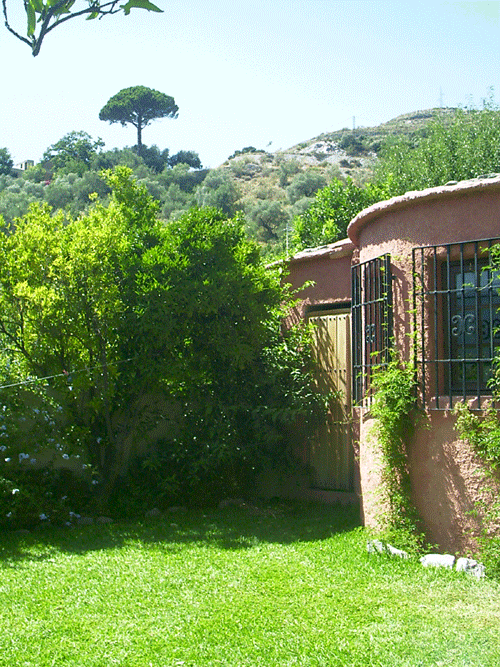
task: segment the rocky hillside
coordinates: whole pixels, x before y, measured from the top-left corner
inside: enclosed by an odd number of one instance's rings
[[[236,152],[218,168],[229,174],[236,185],[238,196],[237,207],[243,208],[250,222],[254,217],[256,225],[263,224],[258,218],[259,212],[273,203],[275,214],[278,209],[284,214],[275,227],[282,226],[295,215],[303,212],[311,202],[317,189],[324,186],[334,177],[343,178],[350,176],[358,185],[371,179],[379,150],[384,140],[391,135],[418,135],[437,113],[453,114],[454,109],[431,109],[405,114],[376,127],[362,127],[352,130],[346,128],[333,132],[323,134],[283,151],[272,153],[250,147]],[[272,241],[272,237],[261,240]]]

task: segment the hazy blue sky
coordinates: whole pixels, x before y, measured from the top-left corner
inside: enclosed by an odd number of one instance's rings
[[[472,101],[479,106],[493,86],[497,103],[500,99],[500,2],[384,2],[365,0],[228,0],[221,2],[194,0],[154,0],[164,11],[163,15],[135,10],[129,16],[108,17],[100,21],[73,20],[49,34],[37,59],[0,25],[0,61],[3,67],[0,106],[0,147],[8,147],[15,160],[40,159],[44,150],[71,130],[83,130],[104,140],[108,149],[135,144],[135,128],[99,122],[98,111],[121,88],[143,84],[173,96],[180,109],[178,120],[158,120],[144,130],[143,141],[176,152],[181,149],[196,150],[205,166],[217,167],[235,150],[251,145],[273,151],[286,148],[325,132],[353,126],[373,126],[406,112],[440,106],[464,105]],[[22,0],[8,0],[14,18]]]

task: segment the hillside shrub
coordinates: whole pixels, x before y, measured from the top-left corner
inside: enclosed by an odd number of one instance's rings
[[[230,216],[234,215],[236,211],[236,203],[240,195],[239,191],[234,181],[224,169],[211,170],[201,185],[196,191],[196,198],[198,206],[214,207],[220,209],[225,215]]]
[[[459,181],[477,177],[483,174],[500,173],[500,111],[491,97],[484,102],[484,107],[478,110],[472,107],[458,109],[451,115],[447,113],[437,113],[435,117],[418,136],[401,136],[388,138],[382,146],[376,171],[376,179],[378,183],[391,182],[391,195],[399,195],[411,190],[418,190],[441,185],[453,180]]]
[[[349,177],[345,182],[335,178],[329,185],[318,191],[312,203],[303,214],[294,219],[294,240],[295,246],[298,250],[308,247],[330,243],[346,237],[348,224],[360,211],[374,203],[387,198],[389,191],[387,184],[368,184],[362,187],[355,184]]]
[[[287,196],[291,204],[293,204],[301,198],[314,196],[317,191],[326,186],[326,179],[322,174],[311,170],[307,171],[301,172],[294,176],[290,184],[286,189]]]

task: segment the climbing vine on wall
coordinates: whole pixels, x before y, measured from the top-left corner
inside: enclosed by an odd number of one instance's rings
[[[455,428],[460,438],[470,443],[472,447],[483,463],[484,472],[491,482],[483,488],[490,496],[490,502],[482,501],[478,507],[479,513],[482,518],[482,529],[479,541],[481,556],[485,563],[489,573],[500,577],[500,501],[498,492],[500,488],[500,414],[498,408],[500,404],[500,350],[497,350],[496,357],[493,362],[493,371],[489,384],[492,394],[492,403],[480,413],[474,412],[462,400],[455,405],[454,412],[457,418]],[[490,266],[484,268],[497,275],[500,271],[500,243],[490,249]]]
[[[473,413],[465,403],[459,401],[454,408],[454,413],[457,417],[455,428],[460,438],[469,442],[482,461],[486,479],[483,489],[488,500],[483,500],[477,503],[477,513],[481,520],[481,532],[478,538],[481,557],[490,575],[500,576],[500,501],[498,493],[500,486],[500,420],[498,411],[491,405],[481,413]],[[498,386],[494,393],[494,397],[498,402]],[[497,374],[500,369],[497,363]]]
[[[372,382],[374,393],[370,411],[376,422],[374,430],[382,457],[382,500],[386,508],[385,521],[385,532],[388,539],[397,546],[419,549],[425,539],[419,529],[419,517],[411,499],[411,487],[408,463],[408,444],[414,431],[418,413],[416,402],[416,375],[412,364],[402,362],[394,352],[391,361],[375,373]]]

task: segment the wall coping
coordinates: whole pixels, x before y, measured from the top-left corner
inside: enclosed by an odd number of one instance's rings
[[[346,238],[330,244],[313,248],[307,248],[301,251],[289,259],[289,263],[296,263],[325,257],[340,258],[352,255],[355,247],[351,240]]]
[[[476,178],[459,182],[451,181],[444,185],[417,191],[410,191],[402,195],[376,203],[360,212],[350,223],[347,229],[348,236],[355,247],[359,247],[359,237],[362,229],[374,220],[389,212],[410,207],[420,203],[438,199],[446,199],[455,198],[475,192],[500,190],[500,174],[489,174]]]

